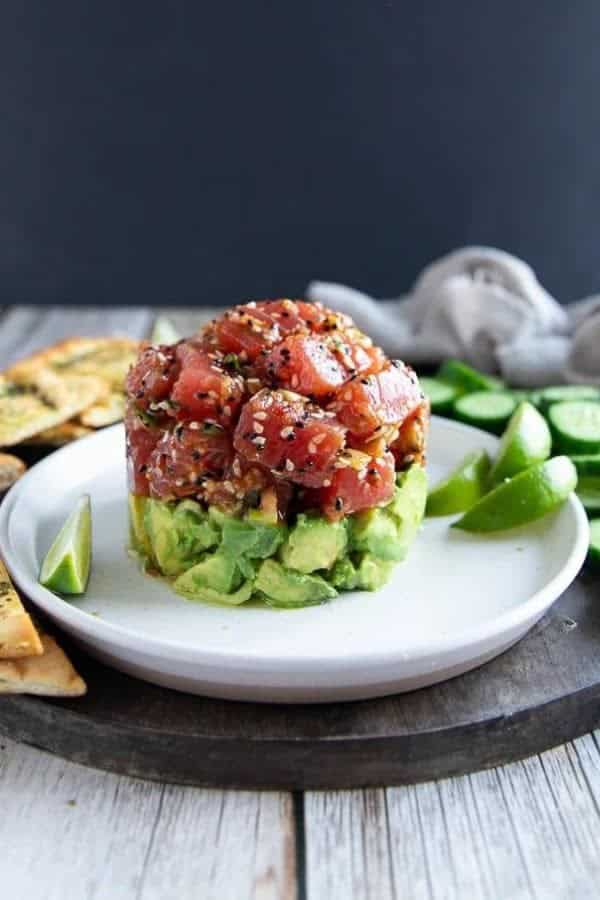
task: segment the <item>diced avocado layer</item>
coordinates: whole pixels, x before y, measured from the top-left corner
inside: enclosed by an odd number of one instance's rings
[[[427,493],[426,473],[421,466],[415,465],[398,476],[394,496],[387,505],[331,522],[316,513],[301,513],[291,527],[274,523],[254,510],[243,518],[230,517],[213,507],[206,510],[192,499],[169,503],[148,498],[129,497],[131,547],[153,568],[173,580],[174,591],[189,599],[237,606],[255,597],[272,606],[291,608],[326,602],[340,591],[357,590],[377,591],[389,578],[396,562],[404,560],[423,518]]]

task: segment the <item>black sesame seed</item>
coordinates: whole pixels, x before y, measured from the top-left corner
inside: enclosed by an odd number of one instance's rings
[[[343,499],[340,497],[336,497],[335,500],[335,508],[337,511],[341,511],[343,507]]]

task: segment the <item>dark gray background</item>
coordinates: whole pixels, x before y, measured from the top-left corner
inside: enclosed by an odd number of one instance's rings
[[[527,257],[548,287],[564,301],[600,289],[600,5],[597,0],[454,0],[415,2],[343,0],[200,2],[8,2],[0,8],[0,302],[223,303],[258,295],[298,294],[311,277],[342,280],[383,296],[405,291],[426,261],[469,241],[494,244]]]

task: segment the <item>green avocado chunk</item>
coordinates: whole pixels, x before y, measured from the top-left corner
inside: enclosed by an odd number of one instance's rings
[[[166,575],[178,575],[195,564],[203,552],[218,544],[220,536],[217,526],[212,522],[199,504],[191,500],[185,500],[175,505],[148,498],[145,503],[144,524],[154,558],[161,572]]]
[[[409,469],[398,476],[394,495],[391,501],[384,507],[364,511],[353,516],[350,521],[350,551],[369,554],[379,560],[397,562],[405,558],[423,518],[427,496],[427,477],[424,469],[418,465],[414,465]]]
[[[266,559],[261,565],[254,584],[254,589],[265,595],[266,601],[269,605],[290,608],[318,604],[336,596],[337,592],[332,586],[319,576],[304,574],[295,570],[287,569],[279,563],[272,559]]]
[[[147,497],[130,494],[128,496],[129,511],[130,543],[131,548],[137,553],[147,558],[151,558],[153,554],[151,544],[145,528],[144,520]]]
[[[250,559],[263,559],[273,555],[284,540],[287,532],[285,526],[266,524],[259,522],[230,517],[223,520],[222,543],[221,547],[224,552],[230,554],[234,557],[244,556]]]
[[[235,559],[220,550],[214,553],[207,554],[205,558],[179,576],[174,583],[174,589],[178,592],[188,595],[193,595],[206,588],[210,588],[221,594],[229,594],[238,589],[243,580]]]
[[[280,560],[285,567],[307,574],[317,570],[331,568],[337,559],[343,555],[347,546],[347,529],[344,521],[330,522],[320,516],[300,513],[296,521],[280,551]]]
[[[345,591],[354,590],[364,590],[375,591],[387,583],[394,568],[394,560],[386,561],[366,553],[356,555],[354,561],[348,557],[344,557],[336,562],[329,576],[329,581],[336,589]]]

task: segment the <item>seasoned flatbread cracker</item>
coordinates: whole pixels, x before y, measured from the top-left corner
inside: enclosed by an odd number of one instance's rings
[[[92,429],[84,426],[75,421],[69,421],[56,426],[41,432],[21,443],[26,446],[36,446],[59,447],[92,433]],[[95,407],[89,407],[90,410]]]
[[[29,615],[24,608],[3,563],[0,560],[0,660],[11,659],[40,655],[43,651],[41,640]]]
[[[53,638],[42,632],[41,637],[43,648],[43,655],[15,660],[0,660],[0,694],[26,694],[57,697],[76,697],[84,695],[87,691],[87,687],[83,679],[79,676],[66,655]]]
[[[10,488],[24,473],[26,469],[25,463],[20,459],[12,454],[0,453],[0,494],[2,494]]]
[[[125,408],[125,396],[123,392],[118,392],[114,391],[104,400],[102,400],[85,410],[78,416],[79,420],[85,428],[95,429],[114,424],[122,420],[124,416]]]
[[[15,377],[0,376],[0,447],[13,446],[41,432],[71,419],[106,395],[106,387],[103,381],[92,376],[67,374],[59,376],[47,369],[28,374],[18,372]]]
[[[102,338],[72,337],[45,349],[14,365],[5,373],[7,377],[18,380],[30,377],[41,370],[50,370],[58,374],[85,375],[100,378],[114,390],[123,391],[125,379],[129,368],[136,358],[140,347],[140,342],[127,338],[108,337]]]

